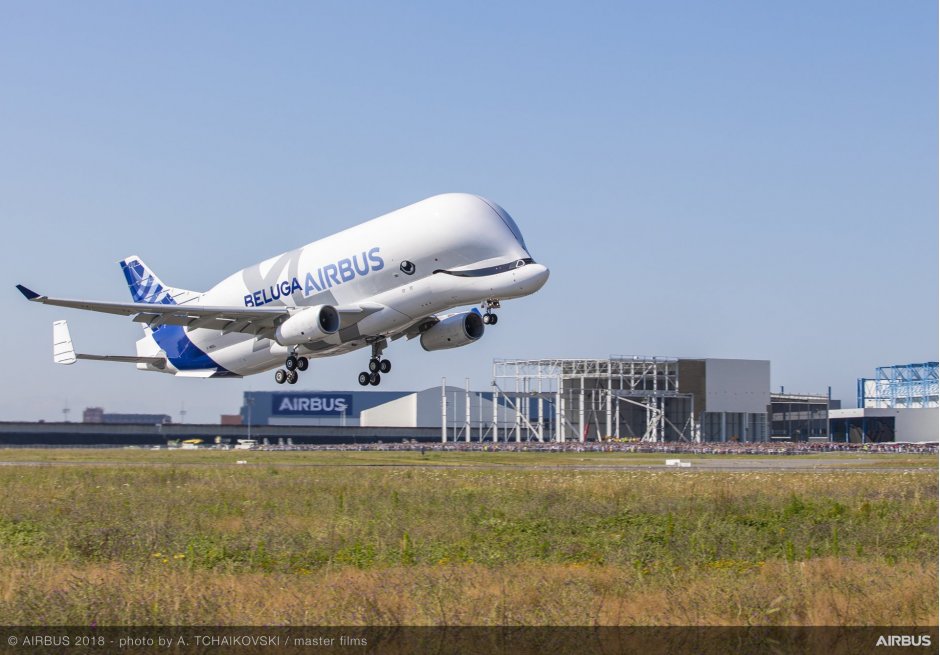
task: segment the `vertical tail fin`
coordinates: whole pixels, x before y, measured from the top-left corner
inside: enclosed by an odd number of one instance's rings
[[[195,292],[169,287],[164,284],[156,275],[137,255],[120,260],[120,264],[134,302],[153,304],[175,304],[189,300],[194,297],[200,295]]]

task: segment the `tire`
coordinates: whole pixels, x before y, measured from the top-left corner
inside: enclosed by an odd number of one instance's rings
[[[377,373],[380,369],[380,360],[372,358],[369,362],[368,368],[371,373]]]
[[[498,316],[495,314],[491,314],[491,318],[490,323],[491,325],[495,325],[498,321]]]
[[[490,322],[491,315],[489,314],[484,314],[482,318],[482,320],[485,325],[489,325],[491,321]]]
[[[297,359],[297,369],[300,371],[307,371],[309,364],[309,360],[305,357],[301,357]]]
[[[386,374],[390,372],[392,367],[391,361],[387,359],[383,359],[380,363],[380,373]]]
[[[275,380],[277,384],[283,384],[287,379],[287,372],[282,369],[278,369],[275,374]]]
[[[361,372],[358,377],[358,381],[361,386],[368,386],[370,382],[370,374],[366,372]]]
[[[378,386],[381,381],[381,376],[378,372],[374,372],[370,377],[369,383],[373,386]]]
[[[296,371],[289,371],[287,374],[287,382],[292,385],[297,383],[299,377]]]
[[[293,371],[297,368],[298,362],[297,358],[292,355],[286,358],[285,364],[285,368],[289,371]]]

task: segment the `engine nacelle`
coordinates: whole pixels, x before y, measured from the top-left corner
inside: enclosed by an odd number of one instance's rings
[[[321,339],[338,331],[340,324],[339,314],[333,306],[327,305],[319,305],[304,309],[290,317],[279,326],[276,331],[276,341],[283,346],[299,345]]]
[[[484,332],[484,324],[480,313],[472,311],[453,315],[443,319],[421,334],[420,341],[422,347],[427,351],[432,351],[460,347],[476,341],[482,337]]]

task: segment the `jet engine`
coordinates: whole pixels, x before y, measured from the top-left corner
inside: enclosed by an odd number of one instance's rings
[[[484,332],[484,324],[481,315],[477,312],[472,311],[452,315],[444,318],[421,334],[420,341],[422,347],[427,351],[441,350],[463,346],[476,341],[482,337]]]
[[[319,305],[304,309],[290,317],[279,326],[276,331],[276,341],[283,346],[299,345],[318,340],[335,333],[339,329],[340,323],[339,313],[332,305]]]

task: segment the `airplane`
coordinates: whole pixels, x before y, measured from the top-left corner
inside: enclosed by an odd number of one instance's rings
[[[65,320],[53,323],[54,362],[73,365],[78,359],[135,363],[138,369],[199,378],[242,377],[274,369],[277,384],[295,384],[311,359],[338,355],[364,348],[372,349],[367,369],[357,376],[360,386],[378,386],[392,363],[382,355],[393,340],[417,338],[426,352],[465,346],[481,339],[486,325],[496,325],[501,301],[527,296],[543,288],[550,270],[532,259],[517,224],[502,207],[482,197],[459,192],[434,196],[238,271],[203,293],[168,286],[136,255],[119,262],[134,302],[87,301],[47,297],[17,284],[26,299],[43,304],[126,316],[143,325],[144,337],[137,341],[135,356],[76,354]],[[472,310],[450,311],[473,304]]]

